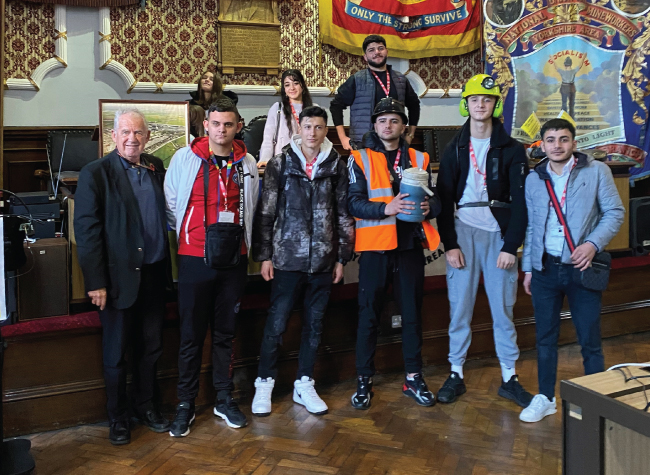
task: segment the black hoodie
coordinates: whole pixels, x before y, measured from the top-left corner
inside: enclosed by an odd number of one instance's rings
[[[524,184],[529,171],[528,160],[523,145],[509,136],[499,119],[493,119],[493,127],[486,164],[486,174],[488,199],[512,204],[509,208],[489,208],[499,225],[504,242],[502,251],[514,255],[523,242],[527,224],[527,213],[525,199]],[[458,249],[457,237],[454,220],[455,206],[462,198],[470,168],[469,145],[470,139],[470,119],[468,119],[459,132],[446,147],[440,165],[437,183],[442,209],[438,219],[438,230],[445,250]]]

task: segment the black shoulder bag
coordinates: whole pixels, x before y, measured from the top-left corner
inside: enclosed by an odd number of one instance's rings
[[[209,163],[205,160],[203,164],[204,176],[204,217],[205,237],[204,258],[206,265],[214,269],[222,269],[234,267],[240,263],[242,243],[244,232],[244,199],[243,168],[241,162],[235,166],[235,171],[238,175],[239,180],[239,223],[223,223],[219,222],[219,200],[217,207],[217,222],[208,226],[207,221],[208,210],[207,203],[209,184]]]
[[[582,271],[576,268],[574,270],[573,281],[590,290],[599,291],[604,291],[608,284],[611,265],[611,255],[607,252],[599,252],[594,257],[590,266],[586,270]],[[567,223],[566,217],[562,211],[550,179],[546,179],[545,184],[554,209],[559,220],[564,229],[565,239],[572,254],[576,247],[570,233]]]

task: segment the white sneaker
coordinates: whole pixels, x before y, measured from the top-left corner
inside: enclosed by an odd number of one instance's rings
[[[544,417],[557,413],[556,404],[556,400],[555,396],[551,402],[545,395],[537,394],[533,398],[529,406],[522,410],[519,417],[521,421],[531,423],[541,421]]]
[[[293,401],[304,406],[311,414],[321,415],[328,413],[328,407],[322,399],[318,395],[314,387],[315,381],[307,376],[302,376],[301,380],[296,380],[294,384]]]
[[[266,381],[262,380],[259,376],[254,383],[256,390],[253,400],[251,410],[254,415],[262,417],[270,415],[272,408],[271,397],[275,382],[274,378],[266,378]]]

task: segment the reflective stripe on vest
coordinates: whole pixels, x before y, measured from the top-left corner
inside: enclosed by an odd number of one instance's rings
[[[371,250],[378,251],[383,251],[397,248],[397,241],[396,220],[395,216],[388,216],[382,220],[364,219],[356,219],[356,228],[355,251],[360,252]],[[355,158],[357,153],[361,160],[360,164],[366,178],[368,195],[369,200],[373,202],[382,202],[388,204],[393,198],[393,193],[389,178],[375,173],[375,169],[366,149],[362,149],[354,152]],[[370,150],[371,153],[377,153]],[[384,168],[388,171],[387,167]]]
[[[437,249],[440,243],[440,237],[437,231],[429,220],[424,220],[422,224],[427,243],[427,247],[429,250],[433,250]],[[412,165],[418,165],[416,166],[422,169],[426,169],[429,165],[428,161],[423,153],[412,149],[408,150],[415,153],[410,156]],[[413,162],[415,157],[415,164]]]
[[[425,163],[425,157],[423,153],[412,149],[409,149],[410,151],[413,150],[415,153],[416,164],[418,168],[423,169],[425,168],[424,161]],[[411,155],[411,162],[413,162],[413,158]]]

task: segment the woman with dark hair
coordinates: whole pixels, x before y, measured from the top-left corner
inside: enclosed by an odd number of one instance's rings
[[[281,101],[274,104],[269,110],[264,131],[264,137],[259,156],[258,167],[264,166],[274,156],[282,152],[283,148],[290,142],[292,136],[298,133],[299,115],[304,108],[314,105],[307,87],[302,73],[296,69],[288,69],[281,75]]]
[[[190,107],[190,114],[191,134],[195,137],[206,135],[203,128],[203,122],[205,118],[205,112],[210,106],[214,102],[221,97],[225,97],[229,99],[236,105],[238,101],[238,95],[231,91],[223,91],[223,85],[219,77],[210,71],[205,71],[201,77],[197,82],[197,91],[190,92],[191,100],[189,101]]]

